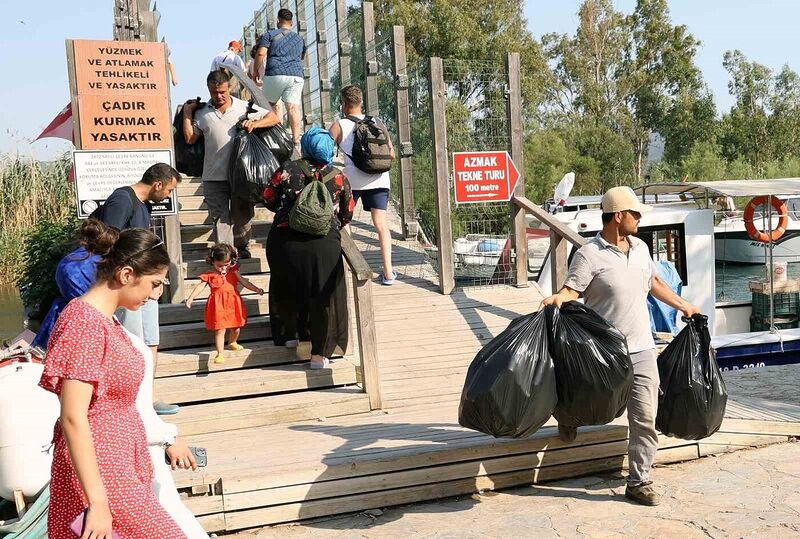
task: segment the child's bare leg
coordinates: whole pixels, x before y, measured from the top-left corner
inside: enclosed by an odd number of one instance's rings
[[[219,329],[214,331],[215,343],[216,350],[218,355],[222,355],[224,351],[225,331],[224,329]]]
[[[232,328],[228,330],[229,332],[229,338],[228,340],[230,350],[239,350],[243,347],[237,343],[242,328]]]

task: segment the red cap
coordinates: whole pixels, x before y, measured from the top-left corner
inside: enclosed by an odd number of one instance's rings
[[[229,41],[228,48],[232,49],[237,52],[241,51],[241,46],[239,42],[235,40],[234,40],[230,42]]]

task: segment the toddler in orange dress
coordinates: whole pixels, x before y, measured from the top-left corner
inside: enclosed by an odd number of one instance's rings
[[[264,290],[254,285],[239,273],[239,267],[236,263],[237,252],[230,244],[220,243],[213,246],[209,251],[206,262],[214,267],[214,271],[206,272],[199,276],[201,282],[193,289],[186,301],[187,308],[191,308],[193,301],[206,286],[211,287],[205,310],[205,327],[215,333],[216,354],[212,361],[218,364],[224,363],[224,348],[226,331],[229,331],[228,348],[235,351],[244,349],[237,343],[241,328],[245,325],[247,316],[245,306],[238,289],[239,284],[260,295],[264,295]]]

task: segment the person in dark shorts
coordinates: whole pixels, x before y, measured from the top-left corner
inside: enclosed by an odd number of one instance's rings
[[[365,210],[369,211],[378,235],[383,264],[383,273],[380,280],[383,285],[392,285],[398,276],[393,269],[391,255],[391,235],[386,212],[388,206],[390,186],[390,172],[371,174],[360,170],[353,162],[351,158],[354,139],[353,131],[356,124],[348,116],[363,119],[365,116],[362,109],[363,97],[361,90],[355,86],[347,86],[341,90],[342,118],[332,125],[330,132],[344,154],[344,172],[352,187],[354,200],[361,200]],[[391,158],[395,158],[394,148],[391,146]]]

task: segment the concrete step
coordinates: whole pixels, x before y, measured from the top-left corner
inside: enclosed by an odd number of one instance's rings
[[[202,404],[184,405],[177,415],[171,417],[169,421],[178,425],[178,429],[182,436],[193,435],[233,430],[347,415],[365,413],[370,411],[368,396],[358,387],[338,387],[280,395],[276,395]]]
[[[270,341],[255,341],[245,345],[245,349],[238,351],[225,351],[226,360],[225,364],[215,364],[210,360],[216,353],[212,346],[193,347],[160,353],[157,367],[156,378],[162,378],[184,375],[262,367],[293,363],[310,359],[310,343],[304,342],[297,348],[290,348],[276,346]]]
[[[182,207],[180,213],[179,212],[181,225],[197,225],[204,224],[211,225],[213,222],[208,215],[208,212],[205,208],[201,209],[187,209]],[[268,222],[272,220],[273,213],[266,208],[262,207],[256,207],[254,219],[256,221]]]
[[[211,345],[214,341],[214,334],[205,328],[204,321],[181,324],[162,325],[160,329],[160,341],[159,350],[165,350]],[[258,341],[271,339],[271,331],[268,314],[258,316],[249,316],[246,324],[242,330],[239,342]],[[192,310],[202,314],[204,309],[199,305],[193,306]]]
[[[212,224],[185,225],[181,225],[181,238],[184,243],[201,242],[206,242],[211,241],[214,228]],[[254,220],[252,223],[252,235],[258,237],[267,237],[272,225],[272,220]]]
[[[239,260],[240,270],[240,274],[245,275],[261,274],[269,272],[269,266],[265,257],[258,257]],[[185,278],[196,278],[201,274],[212,270],[212,267],[203,260],[191,260],[183,263]]]
[[[354,365],[345,358],[330,364],[329,368],[318,370],[311,370],[307,362],[258,368],[218,371],[155,379],[154,390],[156,398],[172,403],[181,404],[247,396],[264,395],[356,384],[356,370]]]
[[[257,274],[245,277],[254,285],[263,288],[265,292],[268,290],[269,284],[269,274]],[[201,282],[198,278],[188,278],[184,280],[184,288],[188,296],[197,284]],[[242,287],[240,293],[243,297],[252,296],[257,296],[257,293]],[[201,299],[207,298],[210,293],[210,289],[206,285],[197,297]],[[198,309],[200,307],[193,304],[192,309]]]
[[[194,322],[202,322],[204,319],[204,314],[206,299],[198,299],[193,304],[192,309],[187,309],[184,303],[176,304],[163,304],[159,305],[159,320],[162,327],[162,332],[164,326]],[[263,297],[255,295],[243,297],[246,309],[249,317],[261,316],[269,314],[268,301],[268,296],[266,293]]]

